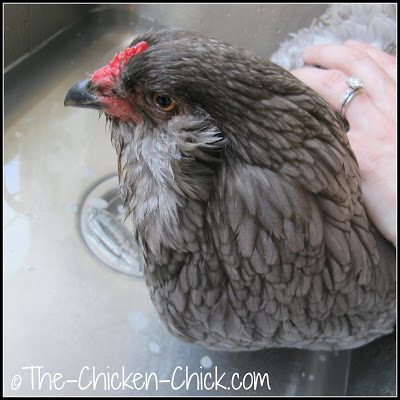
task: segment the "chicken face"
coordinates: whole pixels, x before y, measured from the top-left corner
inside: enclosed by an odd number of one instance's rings
[[[129,93],[126,89],[121,79],[121,70],[124,64],[134,55],[139,54],[147,48],[147,42],[140,42],[135,45],[127,48],[119,53],[106,65],[93,73],[90,78],[79,82],[71,88],[66,97],[65,101],[65,105],[69,105],[83,107],[98,109],[105,113],[110,118],[114,118],[126,122],[134,122],[138,124],[143,122],[142,118],[136,111],[135,106],[137,102],[134,93]],[[159,100],[164,107],[168,101],[168,97],[164,96]],[[175,107],[171,106],[171,110]]]
[[[176,59],[173,55],[174,49],[170,46],[180,46],[180,38],[178,33],[174,35],[172,43],[167,41],[167,48],[159,38],[171,39],[168,34],[161,32],[161,34],[146,35],[147,41],[134,41],[131,46],[117,54],[108,64],[92,73],[90,78],[79,82],[70,89],[65,100],[65,105],[92,108],[100,110],[114,121],[131,122],[139,125],[149,121],[154,126],[170,120],[173,116],[193,113],[183,99],[178,103],[169,92],[176,90],[173,84],[176,77],[177,68],[185,70],[189,66],[182,62],[177,66]],[[184,84],[185,76],[181,74],[182,82]],[[195,50],[187,48],[185,53]],[[152,44],[148,50],[148,43]],[[191,73],[197,73],[192,69]],[[141,54],[147,50],[146,54]]]

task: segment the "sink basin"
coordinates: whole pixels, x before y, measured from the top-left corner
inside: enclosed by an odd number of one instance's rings
[[[233,353],[212,351],[199,346],[182,342],[170,335],[160,321],[153,306],[142,278],[109,268],[91,253],[81,234],[80,209],[92,184],[114,175],[117,167],[116,158],[104,120],[99,121],[98,112],[63,107],[63,100],[69,86],[102,65],[140,33],[165,26],[199,30],[248,48],[259,55],[269,56],[287,34],[309,24],[314,16],[321,15],[327,5],[218,5],[211,14],[209,5],[175,5],[121,6],[97,8],[60,34],[44,47],[5,74],[4,238],[4,394],[21,396],[40,395],[257,395],[374,395],[395,393],[395,336],[391,335],[355,351],[326,352],[280,349]],[[146,389],[140,377],[135,387],[116,383],[131,373],[155,374]],[[214,378],[223,376],[218,389],[207,390],[202,384],[207,373]],[[186,373],[196,374],[187,387],[183,384]],[[257,374],[265,380],[254,386]],[[112,373],[116,380],[110,385]],[[220,23],[224,14],[226,23]]]

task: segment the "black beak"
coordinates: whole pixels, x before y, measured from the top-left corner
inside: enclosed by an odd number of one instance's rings
[[[102,107],[95,94],[91,89],[91,83],[90,79],[86,79],[76,83],[76,84],[71,87],[66,95],[64,102],[64,106],[70,106],[81,107],[86,108],[101,109]]]

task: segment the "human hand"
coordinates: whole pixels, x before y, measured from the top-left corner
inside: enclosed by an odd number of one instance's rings
[[[347,91],[346,79],[351,76],[361,79],[364,83],[364,89],[352,99],[345,111],[345,116],[349,124],[348,138],[358,161],[360,169],[362,191],[367,213],[373,223],[387,239],[395,245],[396,197],[396,106],[397,70],[395,57],[391,56],[368,44],[352,41],[347,41],[342,45],[321,45],[310,47],[304,50],[303,57],[305,64],[316,65],[323,68],[305,67],[290,72],[316,91],[338,112],[341,108],[340,99]]]

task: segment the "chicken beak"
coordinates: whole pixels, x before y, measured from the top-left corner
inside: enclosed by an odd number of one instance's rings
[[[91,90],[91,83],[90,79],[86,79],[78,82],[70,88],[66,95],[64,102],[64,106],[72,106],[86,108],[101,109],[102,107],[100,103],[97,98],[96,94]]]

